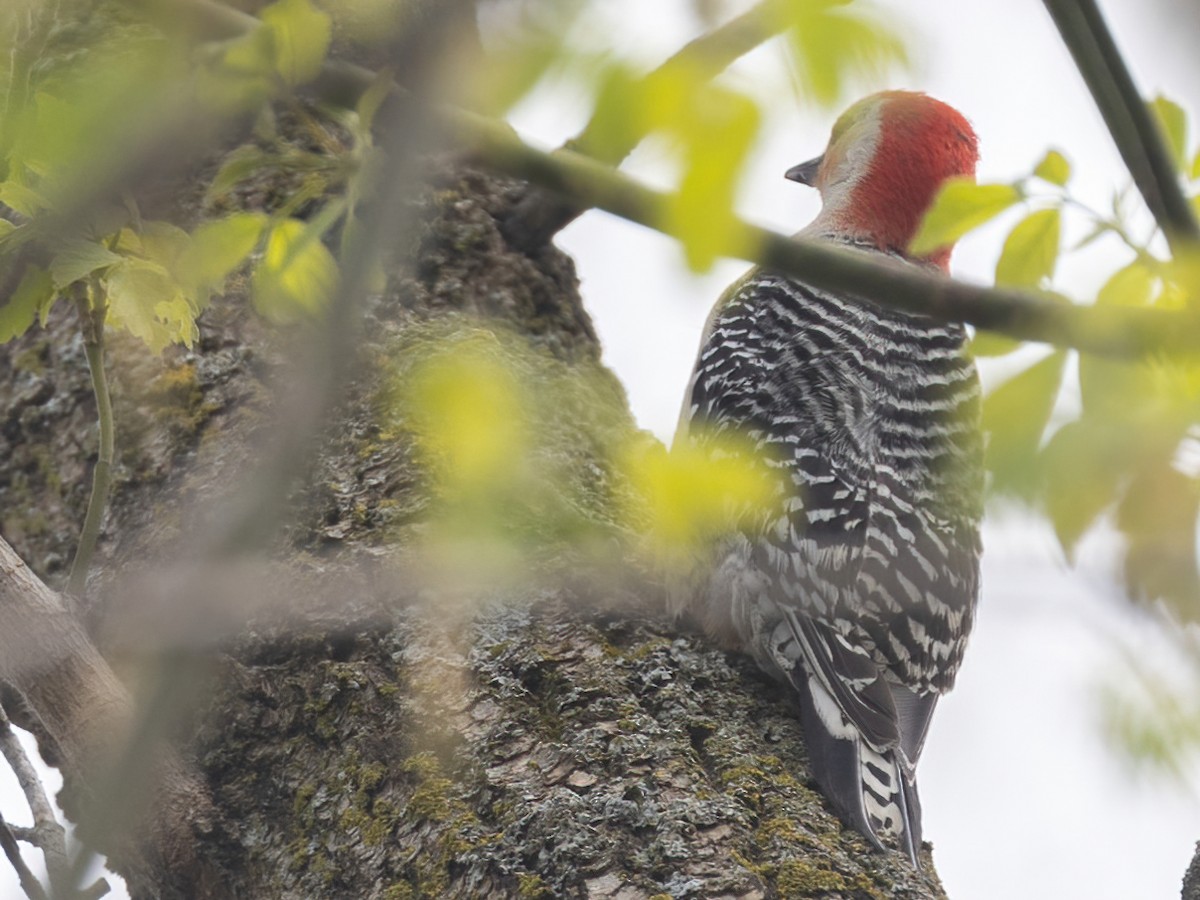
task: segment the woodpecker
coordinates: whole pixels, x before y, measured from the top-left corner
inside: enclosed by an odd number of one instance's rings
[[[954,683],[974,617],[978,593],[983,481],[979,383],[962,325],[891,310],[806,284],[804,279],[756,268],[725,292],[709,317],[675,440],[728,456],[722,436],[738,432],[778,477],[776,495],[767,506],[746,513],[706,551],[697,567],[668,588],[674,611],[690,610],[711,634],[752,655],[762,669],[795,689],[814,778],[839,814],[878,848],[897,847],[919,868],[921,817],[915,771],[936,702]],[[799,235],[852,248],[932,272],[949,273],[950,246],[916,258],[907,249],[939,187],[952,176],[975,176],[977,135],[954,108],[921,93],[889,90],[860,100],[837,120],[824,155],[788,170],[786,178],[819,189],[823,209]]]

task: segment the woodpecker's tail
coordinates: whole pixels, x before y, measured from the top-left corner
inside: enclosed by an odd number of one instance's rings
[[[788,615],[789,634],[780,636],[776,656],[796,659],[790,670],[785,673],[798,694],[803,728],[813,772],[824,793],[844,819],[881,850],[885,841],[899,847],[918,869],[921,840],[921,811],[915,778],[915,764],[936,697],[927,703],[902,687],[885,681],[877,664],[866,652],[850,644],[843,636],[814,621]]]

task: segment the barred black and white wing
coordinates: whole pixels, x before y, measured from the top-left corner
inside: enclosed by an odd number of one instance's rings
[[[815,776],[842,816],[880,847],[882,837],[897,841],[914,861],[920,844],[920,809],[914,771],[938,694],[952,684],[971,624],[978,577],[978,388],[973,366],[962,353],[963,329],[838,299],[771,273],[755,272],[731,289],[715,311],[703,341],[678,438],[702,445],[731,430],[744,435],[781,476],[779,497],[756,521],[719,543],[693,602],[712,631],[726,631],[767,670],[794,686],[799,700]]]

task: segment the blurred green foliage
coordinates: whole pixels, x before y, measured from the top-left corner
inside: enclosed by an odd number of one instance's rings
[[[645,517],[640,502],[618,470],[627,448],[652,440],[632,426],[621,388],[604,368],[584,363],[569,365],[529,345],[526,339],[499,326],[489,329],[449,316],[443,323],[409,327],[390,362],[392,387],[383,400],[381,441],[411,444],[433,500],[419,532],[406,540],[435,584],[487,593],[551,568],[614,578],[613,551]],[[619,520],[612,515],[617,508],[627,511]]]
[[[0,11],[0,267],[26,263],[11,295],[0,299],[0,342],[26,332],[63,296],[81,298],[154,350],[197,340],[197,318],[233,273],[245,272],[256,310],[276,323],[321,318],[340,281],[338,254],[362,227],[358,207],[371,199],[383,163],[371,124],[391,84],[385,73],[354,110],[301,109],[333,122],[344,140],[282,145],[269,139],[278,105],[319,74],[338,36],[390,38],[404,17],[396,0],[280,0],[260,8],[260,26],[223,41],[206,40],[131,0],[9,0]],[[1196,550],[1200,366],[1178,358],[1121,362],[1056,351],[1033,360],[1014,354],[1020,343],[998,335],[978,334],[971,344],[978,357],[1003,357],[1012,371],[984,402],[992,492],[1024,501],[1049,517],[1066,556],[1102,521],[1121,531],[1123,570],[1131,597],[1165,602],[1180,621],[1200,621]],[[666,151],[677,183],[663,225],[679,235],[688,265],[705,271],[735,238],[733,200],[778,84],[763,86],[712,73],[685,56],[655,68],[623,51],[622,36],[599,28],[596,2],[510,3],[483,36],[482,52],[458,48],[448,64],[471,72],[461,103],[494,116],[506,115],[546,84],[572,83],[589,124],[576,148],[617,165],[644,137]],[[610,405],[608,390],[591,383],[567,389],[567,377],[506,346],[477,336],[447,341],[442,355],[406,362],[394,409],[411,416],[420,453],[440,488],[439,531],[461,569],[495,550],[499,568],[522,558],[537,533],[596,537],[581,466],[545,435],[562,433],[561,410]],[[927,254],[1024,203],[1025,213],[1006,234],[994,281],[1068,302],[1057,282],[1062,258],[1104,238],[1124,246],[1096,304],[1170,308],[1196,307],[1200,284],[1200,250],[1170,258],[1159,237],[1139,234],[1119,195],[1105,212],[1088,209],[1071,194],[1072,168],[1064,153],[1050,149],[1025,176],[1005,184],[949,183],[937,199],[910,249]],[[687,554],[772,489],[743,447],[701,457],[662,449],[606,425],[595,456],[635,488],[628,521],[651,533],[657,555]],[[909,58],[900,24],[863,0],[767,0],[761,7],[777,18],[802,101],[831,108]],[[187,226],[146,219],[128,191],[107,188],[123,164],[193,119],[201,141],[236,120],[256,137],[227,156],[207,188],[210,207],[230,197],[225,214]],[[1184,108],[1161,95],[1150,103],[1193,204],[1200,205],[1200,158]],[[261,210],[234,202],[267,172],[287,173],[291,192]],[[717,19],[743,10],[742,4],[707,2],[703,15]],[[1063,244],[1081,221],[1091,230],[1077,245]]]
[[[318,310],[338,279],[336,262],[318,239],[334,224],[326,220],[318,227],[286,215],[241,214],[200,224],[192,234],[168,222],[144,221],[130,195],[98,196],[77,209],[80,186],[106,171],[97,159],[115,159],[134,151],[164,102],[182,103],[189,92],[225,111],[250,108],[318,74],[330,42],[331,18],[305,0],[280,0],[262,10],[263,27],[219,46],[205,46],[190,69],[175,51],[172,37],[138,18],[133,4],[78,2],[30,4],[22,11],[7,10],[1,48],[0,91],[0,201],[9,209],[0,228],[0,259],[35,244],[41,263],[26,273],[16,294],[0,307],[0,338],[8,340],[21,333],[77,285],[91,307],[105,312],[107,324],[129,331],[156,352],[175,342],[191,346],[197,335],[196,318],[232,272],[255,255],[255,305],[270,317],[286,321]],[[229,190],[240,174],[226,165],[214,190]]]
[[[626,476],[646,503],[648,551],[667,572],[687,573],[697,558],[704,558],[711,545],[769,507],[782,494],[778,476],[763,462],[750,439],[735,434],[706,434],[693,432],[687,440],[677,440],[669,451],[659,445],[635,445],[625,452],[622,465]]]

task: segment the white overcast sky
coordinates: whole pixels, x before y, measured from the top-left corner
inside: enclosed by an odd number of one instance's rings
[[[1104,574],[1109,541],[1092,540],[1082,573],[1066,569],[1048,528],[1020,512],[991,512],[985,531],[984,593],[980,616],[959,682],[936,716],[920,770],[926,830],[946,889],[954,900],[1153,900],[1178,897],[1180,881],[1200,832],[1200,802],[1176,784],[1137,777],[1105,746],[1095,694],[1105,671],[1112,668],[1118,638],[1147,654],[1160,652],[1154,632],[1129,613]],[[914,27],[915,71],[872,86],[922,89],[958,107],[975,125],[982,143],[981,179],[1009,180],[1029,170],[1048,146],[1062,149],[1076,166],[1075,190],[1101,207],[1126,178],[1103,125],[1040,3],[1033,0],[886,0],[878,5],[905,16]],[[727,261],[703,279],[687,274],[671,241],[600,213],[589,213],[560,236],[560,244],[577,259],[585,300],[603,339],[606,360],[623,380],[640,425],[669,440],[708,306],[745,265]],[[766,137],[752,159],[738,205],[744,216],[787,232],[800,228],[817,210],[813,192],[782,180],[783,170],[822,151],[834,114],[785,95],[772,104]],[[1159,5],[1143,0],[1101,2],[1146,94],[1163,90],[1197,113],[1200,101],[1196,46],[1200,37],[1194,0]],[[596,31],[616,35],[650,65],[676,49],[698,29],[685,0],[603,0],[594,4],[615,27]],[[517,125],[529,139],[552,147],[574,132],[587,113],[566,91],[541,94],[518,112]],[[969,238],[956,253],[954,271],[961,277],[988,282],[1004,231],[1002,224]],[[1116,264],[1111,247],[1066,269],[1062,285],[1082,295]],[[764,48],[738,68],[745,84],[777,77],[779,49]],[[640,152],[626,170],[659,181],[664,170],[650,153]],[[0,864],[0,896],[21,897],[8,869]],[[12,798],[5,771],[0,771],[0,796]],[[15,798],[3,800],[6,813],[19,818]]]

